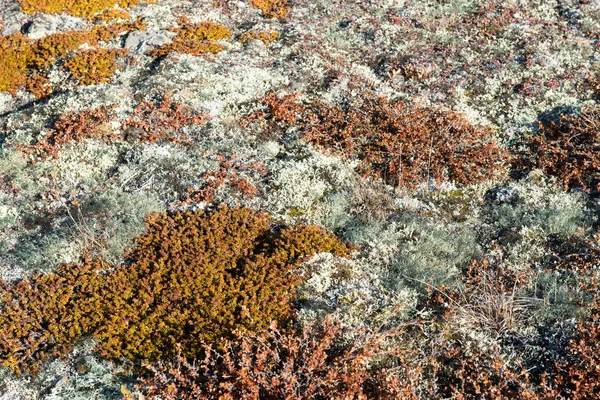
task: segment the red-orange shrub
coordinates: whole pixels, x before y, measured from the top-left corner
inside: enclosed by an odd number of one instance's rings
[[[474,399],[525,399],[532,400],[540,398],[535,385],[530,382],[530,378],[525,368],[517,366],[510,366],[496,351],[474,354],[467,353],[459,342],[450,340],[443,343],[438,343],[432,357],[427,360],[428,372],[428,383],[432,383],[434,388],[431,393],[431,398],[445,399],[450,398],[459,400]]]
[[[202,178],[204,182],[200,188],[189,188],[186,194],[186,198],[177,205],[186,205],[191,203],[208,202],[212,201],[216,190],[224,184],[239,191],[243,196],[255,196],[259,190],[239,174],[245,170],[250,170],[260,175],[264,175],[268,172],[266,167],[262,162],[248,163],[240,162],[233,156],[217,155],[216,158],[219,162],[217,168],[203,174]]]
[[[403,369],[402,358],[395,358],[396,369],[381,363],[382,356],[390,356],[389,347],[386,342],[392,334],[363,334],[347,345],[340,343],[341,328],[330,319],[326,319],[321,323],[308,326],[298,332],[283,332],[273,326],[264,334],[238,335],[234,341],[227,341],[223,353],[213,351],[210,346],[205,346],[206,357],[191,364],[180,356],[175,362],[146,365],[150,373],[140,381],[139,387],[150,399],[159,396],[162,400],[223,399],[340,399],[389,398],[416,399],[420,373],[419,369]]]
[[[205,123],[208,119],[207,115],[197,114],[185,110],[183,105],[172,100],[172,96],[166,93],[157,104],[153,102],[145,100],[141,101],[134,111],[134,115],[123,122],[122,127],[125,133],[127,140],[132,137],[142,142],[147,142],[152,143],[163,140],[178,143],[190,143],[190,139],[186,136],[180,134],[182,129],[188,125]]]
[[[354,100],[344,108],[330,105],[317,99],[307,104],[297,103],[297,95],[280,96],[271,92],[261,100],[267,110],[253,113],[245,120],[262,122],[266,131],[271,134],[278,134],[282,129],[294,127],[305,140],[324,149],[360,159],[362,171],[366,174],[378,176],[392,185],[413,187],[432,179],[439,183],[448,180],[463,184],[467,184],[488,179],[498,179],[504,177],[504,168],[509,158],[507,151],[495,142],[489,129],[473,125],[461,115],[453,112],[413,106],[401,101],[391,101],[368,93]]]
[[[109,142],[119,138],[120,136],[114,132],[106,125],[111,119],[113,106],[101,106],[93,109],[85,109],[79,113],[68,112],[60,116],[52,128],[48,133],[31,145],[21,146],[20,150],[35,157],[33,161],[50,157],[56,158],[60,150],[67,144],[73,142],[79,142],[89,138],[97,138]]]
[[[600,143],[600,106],[595,105],[584,107],[579,114],[560,114],[557,121],[550,120],[538,122],[539,132],[525,138],[521,144],[524,148],[515,160],[514,166],[522,170],[540,169],[550,175],[557,177],[566,189],[576,187],[587,189],[600,190],[600,154],[597,150]]]
[[[576,400],[595,399],[600,397],[600,302],[597,298],[594,303],[590,305],[587,318],[579,323],[567,349],[568,353],[566,359],[556,363],[550,373],[545,373],[542,379],[542,385],[546,393],[545,399],[571,399]]]

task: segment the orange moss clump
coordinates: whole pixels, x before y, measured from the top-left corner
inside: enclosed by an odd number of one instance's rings
[[[108,23],[116,19],[129,20],[131,17],[130,13],[125,10],[121,9],[110,9],[99,14],[94,17],[94,21],[99,22],[103,22]]]
[[[286,16],[290,10],[288,6],[288,0],[250,0],[250,6],[261,10],[264,17],[271,18],[282,18]]]
[[[78,79],[79,83],[83,85],[90,85],[108,83],[111,79],[117,69],[117,56],[123,56],[127,54],[127,49],[99,49],[85,50],[77,53],[67,61],[64,65],[74,77]]]
[[[600,106],[585,106],[579,114],[560,114],[557,121],[548,120],[538,122],[539,132],[529,137],[524,138],[522,144],[525,149],[517,157],[514,164],[516,168],[527,171],[534,169],[540,169],[549,175],[556,176],[562,183],[565,189],[576,187],[587,189],[600,190],[600,154],[597,149],[600,144]]]
[[[15,284],[7,284],[0,281],[0,296],[1,302],[0,325],[2,333],[0,337],[0,363],[18,373],[36,368],[35,364],[49,357],[62,355],[68,351],[76,340],[87,332],[97,329],[98,315],[102,311],[93,292],[103,286],[103,277],[97,272],[109,267],[100,262],[87,262],[80,266],[66,264],[55,274],[36,274]],[[81,312],[82,303],[87,304],[94,311],[87,314]]]
[[[34,75],[50,67],[59,59],[76,50],[85,43],[91,46],[97,46],[99,42],[111,39],[131,30],[144,29],[144,25],[141,21],[136,22],[99,26],[87,31],[75,31],[56,33],[34,41],[19,33],[6,36],[0,36],[0,72],[0,91],[8,91],[14,94],[19,89],[25,87],[29,76]],[[39,85],[32,86],[39,89]],[[44,91],[37,91],[38,95]]]
[[[172,215],[158,214],[148,220],[146,232],[139,238],[129,257],[133,262],[131,267],[118,269],[108,277],[110,292],[105,297],[114,309],[110,323],[95,334],[101,341],[101,353],[111,358],[161,358],[174,355],[178,344],[186,357],[199,356],[203,351],[201,340],[222,347],[224,338],[231,337],[233,330],[254,331],[267,328],[273,320],[285,325],[293,317],[291,301],[300,279],[293,272],[299,263],[318,252],[332,252],[346,257],[351,249],[329,233],[315,226],[301,226],[283,229],[279,233],[269,228],[270,220],[266,214],[256,213],[248,209],[233,209],[223,208],[210,214],[186,212]]]
[[[198,56],[205,54],[216,54],[223,50],[223,46],[215,41],[230,38],[232,34],[228,28],[216,22],[202,22],[194,24],[189,22],[187,19],[180,20],[182,28],[173,28],[169,30],[178,34],[171,43],[162,46],[147,53],[153,57],[161,57],[175,52],[188,54]]]
[[[107,125],[111,118],[113,107],[109,106],[102,106],[94,109],[86,109],[78,113],[69,112],[61,115],[55,123],[52,129],[43,137],[31,145],[23,146],[19,148],[22,152],[33,155],[35,157],[33,161],[50,157],[57,157],[60,150],[67,144],[73,142],[79,142],[89,138],[97,138],[110,142],[120,137],[117,134],[113,133]]]
[[[143,142],[153,143],[160,140],[165,140],[176,143],[190,143],[189,137],[180,135],[180,132],[185,126],[194,124],[199,125],[205,123],[209,117],[202,114],[195,114],[184,110],[184,106],[180,103],[174,102],[170,94],[165,94],[158,104],[145,100],[141,101],[134,111],[134,116],[123,122],[122,127],[127,138],[134,137]]]
[[[296,128],[303,139],[321,148],[349,157],[357,157],[361,162],[361,172],[379,177],[391,185],[412,187],[433,180],[438,183],[449,181],[465,184],[504,177],[504,167],[510,159],[507,151],[495,142],[489,129],[471,124],[464,116],[453,112],[410,105],[402,101],[392,101],[366,93],[353,101],[346,107],[332,106],[322,101],[315,100],[306,105],[297,102],[297,95],[279,96],[271,91],[261,102],[267,107],[266,111],[253,113],[245,121],[258,121],[269,135],[279,135],[287,128]]]
[[[66,13],[78,17],[90,17],[98,13],[111,9],[116,6],[124,8],[135,6],[140,0],[19,0],[20,5],[23,12],[30,14],[41,12],[51,14],[57,14]]]
[[[279,33],[276,31],[253,31],[249,32],[246,32],[241,35],[239,39],[240,43],[245,43],[251,40],[260,40],[268,46],[279,37]]]
[[[98,261],[85,260],[81,266],[66,265],[47,275],[38,274],[15,284],[1,284],[0,301],[0,363],[16,371],[31,369],[49,356],[64,354],[77,339],[89,334],[99,341],[97,349],[102,356],[112,359],[161,359],[173,357],[179,350],[186,359],[203,357],[206,343],[222,349],[226,339],[232,339],[234,331],[253,332],[268,328],[274,320],[283,327],[293,318],[292,300],[300,278],[293,272],[302,261],[318,252],[332,252],[346,257],[352,249],[332,235],[315,226],[300,226],[273,230],[268,215],[241,208],[221,208],[213,212],[185,212],[173,214],[155,214],[148,218],[146,230],[129,253],[127,264],[108,265]]]
[[[0,91],[9,91],[14,93],[16,89],[25,85],[28,70],[27,59],[28,53],[22,50],[28,47],[30,41],[23,35],[19,33],[14,35],[0,36],[0,72]]]

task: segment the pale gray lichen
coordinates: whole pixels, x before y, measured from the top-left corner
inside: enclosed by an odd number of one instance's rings
[[[271,173],[266,185],[269,193],[265,206],[271,213],[289,222],[296,220],[300,220],[310,223],[317,223],[334,230],[344,225],[350,220],[349,210],[351,206],[350,197],[351,189],[356,182],[357,177],[350,167],[353,165],[343,162],[338,158],[311,152],[306,158],[297,159],[276,159],[267,165]]]
[[[100,359],[93,352],[96,344],[92,339],[86,338],[76,345],[71,352],[61,359],[51,360],[45,363],[38,374],[34,376],[17,376],[6,369],[0,369],[0,381],[4,383],[0,390],[0,399],[13,400],[60,400],[64,399],[83,400],[115,400],[124,398],[120,386],[130,387],[133,392],[134,381],[128,377],[123,368],[112,362]]]
[[[402,321],[413,314],[417,303],[418,294],[415,290],[407,287],[398,289],[390,289],[383,280],[382,265],[376,264],[376,260],[372,259],[368,251],[360,254],[356,254],[351,260],[336,257],[328,253],[319,254],[302,266],[301,273],[309,278],[298,288],[298,317],[304,324],[331,313],[349,332],[366,327],[373,329],[382,324]]]

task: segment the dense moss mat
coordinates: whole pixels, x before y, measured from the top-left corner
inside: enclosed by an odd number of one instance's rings
[[[121,265],[111,265],[100,260],[87,260],[80,265],[63,265],[56,272],[44,275],[39,273],[17,283],[2,285],[0,319],[0,361],[17,372],[34,368],[47,357],[65,354],[78,339],[89,334],[99,340],[98,351],[107,359],[157,359],[174,356],[179,349],[185,357],[201,357],[204,342],[218,347],[236,331],[253,331],[268,328],[274,320],[284,327],[293,317],[292,296],[301,279],[292,271],[307,257],[319,252],[332,252],[346,257],[352,249],[332,235],[315,226],[300,226],[277,229],[271,226],[269,215],[242,208],[222,208],[213,212],[184,212],[173,214],[159,213],[148,218],[146,230],[128,255],[128,262]]]

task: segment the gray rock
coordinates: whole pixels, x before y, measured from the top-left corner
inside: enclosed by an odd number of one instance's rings
[[[10,35],[19,32],[27,23],[30,16],[20,11],[18,3],[6,0],[0,0],[0,35]]]
[[[134,51],[142,53],[146,51],[160,46],[171,41],[174,36],[176,36],[176,33],[167,31],[133,31],[127,37],[125,43],[125,48]]]
[[[64,14],[60,15],[48,14],[36,14],[31,17],[31,22],[25,32],[30,39],[38,39],[57,32],[62,32],[74,30],[84,30],[88,24],[84,19],[71,16]]]

